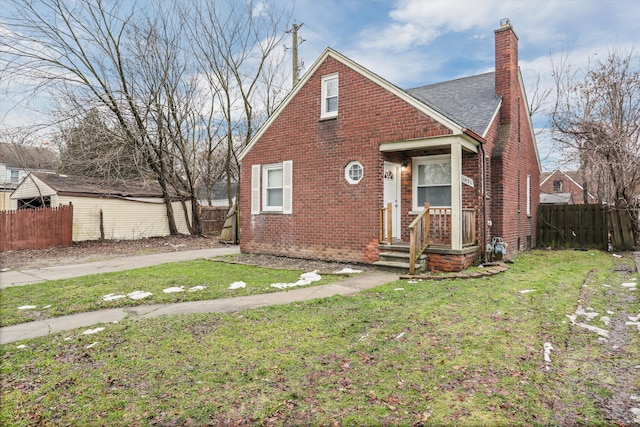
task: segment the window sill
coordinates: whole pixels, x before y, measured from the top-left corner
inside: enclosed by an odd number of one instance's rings
[[[319,120],[321,122],[326,121],[333,120],[337,119],[338,115],[337,114],[335,115],[322,117],[322,115]]]

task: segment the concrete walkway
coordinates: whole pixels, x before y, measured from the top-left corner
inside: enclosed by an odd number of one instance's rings
[[[177,314],[224,312],[232,312],[272,305],[277,305],[328,297],[336,295],[346,295],[394,281],[399,276],[386,272],[374,271],[352,276],[335,283],[266,294],[229,298],[168,304],[144,305],[110,309],[64,316],[10,326],[0,328],[0,344],[5,344],[21,340],[34,338],[67,330],[122,321],[126,318],[146,318]],[[122,258],[70,266],[61,266],[15,272],[11,271],[0,273],[1,287],[18,286],[52,280],[145,267],[171,262],[238,253],[238,247],[221,248]]]

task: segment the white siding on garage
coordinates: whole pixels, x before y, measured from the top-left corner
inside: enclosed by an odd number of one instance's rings
[[[116,240],[133,240],[142,238],[164,236],[169,235],[169,230],[165,206],[161,198],[148,198],[132,200],[69,196],[58,196],[58,205],[64,205],[73,204],[73,241],[96,240],[101,238],[100,229],[100,211],[102,210],[104,233],[105,239]],[[180,202],[173,202],[173,208],[177,228],[180,233],[189,234],[186,220]]]
[[[31,175],[21,183],[11,195],[11,209],[17,209],[17,199],[29,199],[41,196],[55,196],[56,191],[33,175]],[[54,197],[51,197],[52,207],[54,202]]]

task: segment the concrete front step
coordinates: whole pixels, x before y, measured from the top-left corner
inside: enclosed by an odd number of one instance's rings
[[[404,250],[403,246],[401,250],[389,250],[389,245],[385,245],[385,250],[380,253],[380,260],[372,264],[376,267],[387,271],[402,272],[407,273],[410,267],[409,258],[409,252]],[[427,257],[423,253],[416,262],[415,269],[417,271],[422,271],[426,269],[426,265]]]

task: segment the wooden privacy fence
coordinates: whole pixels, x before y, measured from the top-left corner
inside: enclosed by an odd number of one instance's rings
[[[0,251],[28,249],[43,249],[52,247],[72,245],[73,213],[73,207],[69,205],[56,208],[47,208],[0,211]]]
[[[213,234],[217,235],[220,234],[224,226],[226,215],[230,208],[226,207],[221,207],[199,206],[198,211],[202,227],[202,232],[205,234]]]
[[[585,205],[539,205],[537,232],[537,246],[542,247],[587,248],[594,248],[607,250],[610,243],[614,250],[624,251],[633,250],[635,246],[632,223],[632,216],[630,211],[602,205],[592,204]]]

